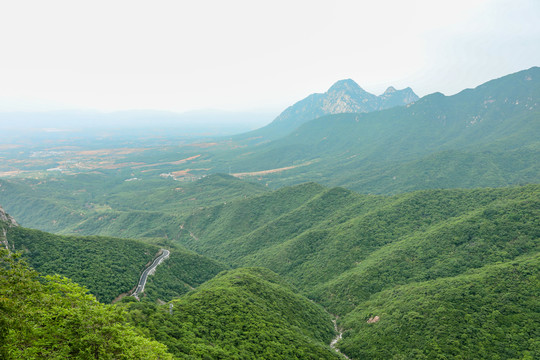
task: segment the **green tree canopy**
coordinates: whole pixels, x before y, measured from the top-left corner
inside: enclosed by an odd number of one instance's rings
[[[87,294],[87,289],[76,284],[64,277],[56,276],[41,277],[16,255],[10,254],[4,249],[0,249],[0,357],[7,359],[36,359],[40,358],[63,359],[69,358],[86,359],[173,359],[164,345],[141,336],[134,328],[126,323],[124,311],[114,306],[101,304],[91,295]]]

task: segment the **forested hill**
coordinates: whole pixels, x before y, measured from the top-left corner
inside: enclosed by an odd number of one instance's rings
[[[407,106],[363,114],[339,114],[322,117],[305,123],[286,137],[251,148],[237,150],[230,154],[225,153],[215,157],[227,161],[238,173],[257,172],[273,169],[288,169],[260,175],[263,181],[275,187],[313,180],[326,185],[339,185],[365,193],[395,193],[430,188],[447,188],[497,186],[540,182],[540,144],[537,136],[540,132],[540,68],[535,67],[488,82],[474,89],[469,89],[452,96],[445,96],[439,93],[426,96]]]
[[[534,67],[449,96],[435,93],[404,106],[373,112],[333,114],[305,122],[286,136],[267,142],[237,140],[146,151],[116,158],[99,171],[19,173],[20,177],[0,180],[0,202],[14,218],[0,211],[0,358],[76,357],[170,358],[163,344],[178,358],[243,359],[332,359],[342,357],[328,346],[335,336],[332,318],[343,337],[335,346],[352,359],[540,359],[540,161],[540,68]],[[136,286],[140,274],[163,247],[172,251],[150,279],[140,303],[132,297],[118,298]],[[21,252],[20,257],[44,275],[65,275],[89,289],[102,302],[115,302],[114,307],[100,304],[82,288],[59,276],[41,278],[5,248]],[[69,235],[54,234],[22,227],[27,226]],[[345,81],[333,90],[353,86]]]
[[[166,344],[171,352],[179,358],[238,359],[341,359],[328,345],[334,335],[331,316],[320,307],[299,294],[277,275],[269,270],[261,268],[244,268],[223,272],[195,290],[171,302],[172,308],[168,305],[158,306],[148,303],[129,303],[128,307],[133,323],[145,329],[150,336]]]
[[[450,358],[491,359],[537,359],[540,355],[540,312],[538,301],[540,294],[540,256],[537,252],[528,256],[522,256],[508,262],[500,262],[457,276],[399,286],[376,294],[367,301],[362,303],[341,324],[347,330],[339,348],[354,359],[379,359],[404,358],[427,359]],[[368,323],[376,316],[380,319],[375,323]]]
[[[91,359],[173,359],[164,345],[141,336],[140,331],[127,323],[125,313],[113,306],[101,304],[91,295],[87,295],[87,289],[73,283],[69,279],[59,276],[42,277],[25,263],[0,246],[0,358],[5,359]]]
[[[192,182],[179,182],[166,178],[147,178],[137,181],[125,181],[127,174],[114,172],[107,174],[97,173],[66,176],[49,176],[43,179],[26,178],[22,179],[0,179],[0,204],[25,227],[33,228],[56,233],[94,235],[102,235],[129,238],[151,238],[160,237],[177,238],[180,223],[179,215],[191,213],[194,209],[223,203],[238,198],[256,195],[268,191],[265,187],[222,174],[214,174]]]
[[[122,294],[126,294],[135,288],[142,272],[158,254],[161,247],[135,240],[100,236],[62,236],[13,225],[13,219],[0,210],[0,241],[12,251],[20,251],[30,265],[44,275],[52,275],[57,274],[68,277],[87,288],[101,302],[109,303]],[[187,292],[226,268],[222,264],[173,245],[169,259],[164,262],[158,272],[149,278],[146,290],[142,297],[154,300],[168,300]]]
[[[235,266],[262,266],[277,272],[331,312],[341,316],[340,324],[346,329],[342,350],[356,358],[368,357],[383,359],[401,354],[428,359],[437,354],[463,354],[470,348],[484,347],[476,352],[479,359],[514,344],[513,338],[504,338],[501,334],[507,332],[514,335],[518,345],[501,358],[520,358],[529,354],[540,355],[539,348],[528,338],[537,338],[540,321],[538,309],[530,307],[540,290],[536,274],[540,273],[538,258],[540,247],[540,185],[498,189],[452,190],[429,190],[393,196],[361,195],[342,188],[325,189],[312,183],[279,190],[259,197],[203,210],[191,216],[184,225],[198,240],[188,234],[182,240],[187,247]],[[408,305],[405,299],[425,296],[426,303],[421,307],[430,317]],[[458,337],[466,337],[477,330],[483,333],[467,342],[448,345]],[[470,313],[466,324],[456,323],[453,315]],[[421,337],[431,339],[429,347],[422,347],[415,339]],[[374,315],[379,315],[381,324],[364,325]],[[503,276],[506,285],[496,285],[494,273]],[[377,348],[385,344],[390,348],[381,352]],[[444,302],[438,292],[449,295]],[[295,196],[304,199],[295,206]],[[476,280],[482,286],[471,288]],[[510,286],[513,278],[518,283]],[[477,311],[478,320],[472,320]],[[374,326],[365,332],[366,326]],[[482,325],[487,320],[491,325]],[[490,333],[494,329],[501,333]]]
[[[362,195],[343,188],[325,188],[313,182],[195,211],[183,224],[182,243],[193,250],[221,261],[224,265],[201,257],[191,262],[194,268],[212,270],[196,274],[198,281],[176,281],[179,286],[167,289],[169,296],[181,296],[173,303],[172,316],[169,307],[126,300],[130,318],[148,336],[165,343],[176,356],[215,357],[336,358],[327,346],[333,334],[330,318],[316,303],[323,305],[329,312],[339,315],[338,325],[343,328],[344,337],[337,345],[349,357],[382,359],[400,356],[430,359],[436,357],[471,353],[476,358],[490,358],[495,352],[502,359],[535,358],[540,355],[538,344],[540,321],[535,300],[539,295],[540,185],[495,189],[455,190],[429,190],[392,196]],[[95,241],[109,248],[121,246],[120,239],[60,237],[18,227],[8,227],[3,221],[9,243],[21,244],[29,259],[46,255],[37,248],[28,247],[24,241],[46,247],[54,255],[64,248],[75,252],[93,254],[75,244]],[[267,268],[230,270],[203,284],[201,278],[209,279],[226,266],[255,266]],[[180,269],[170,266],[165,276],[178,275]],[[60,267],[65,264],[48,258],[47,263]],[[159,294],[150,294],[149,299],[168,299]],[[90,267],[91,259],[83,264],[91,271],[103,271]],[[197,289],[182,295],[181,287]],[[157,292],[164,282],[155,282]]]

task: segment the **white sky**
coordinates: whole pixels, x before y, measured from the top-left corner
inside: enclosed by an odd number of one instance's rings
[[[398,0],[266,1],[250,0],[148,1],[8,0],[0,2],[0,110],[39,110],[63,108],[84,108],[104,110],[151,109],[182,111],[204,108],[231,110],[280,110],[314,92],[324,92],[338,79],[352,78],[366,90],[378,95],[391,85],[397,88],[412,87],[419,96],[438,91],[449,95],[492,79],[533,66],[540,66],[540,0],[497,1],[493,0]]]

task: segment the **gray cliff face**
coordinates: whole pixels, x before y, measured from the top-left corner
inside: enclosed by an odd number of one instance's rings
[[[322,110],[324,114],[331,114],[357,112],[368,112],[377,110],[378,104],[377,96],[369,93],[362,89],[357,83],[350,79],[337,81],[324,95],[322,106]]]
[[[18,225],[14,218],[12,217],[4,211],[2,207],[0,207],[0,221],[6,223],[9,227],[13,227],[18,226]]]
[[[380,110],[389,108],[397,106],[403,106],[416,101],[420,98],[413,92],[413,90],[409,87],[402,90],[397,90],[393,87],[389,87],[383,94],[378,97],[380,104]]]
[[[0,246],[6,247],[5,248],[9,251],[13,251],[13,244],[11,247],[9,243],[8,244],[7,234],[8,228],[14,227],[18,226],[14,218],[9,215],[4,211],[2,207],[0,207]]]
[[[364,113],[386,109],[397,106],[403,106],[420,99],[409,87],[402,90],[397,90],[393,87],[389,87],[382,95],[377,96],[362,89],[357,83],[350,79],[337,81],[328,91],[322,94],[317,93],[313,94],[289,107],[278,116],[270,126],[280,126],[284,130],[293,130],[302,124],[306,122],[322,116],[341,113]]]

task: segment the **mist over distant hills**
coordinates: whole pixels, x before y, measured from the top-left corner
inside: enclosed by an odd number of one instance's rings
[[[314,93],[290,106],[286,109],[270,124],[262,128],[247,134],[239,136],[239,138],[252,137],[262,137],[263,140],[276,139],[287,135],[304,123],[322,116],[343,113],[366,113],[406,105],[419,99],[419,98],[410,87],[401,90],[397,90],[393,87],[389,87],[380,97],[370,93],[361,88],[356,82],[351,79],[345,79],[335,82],[326,93]]]
[[[101,136],[103,131],[109,131],[109,135],[121,137],[145,134],[177,136],[228,136],[236,134],[241,138],[261,135],[264,140],[280,138],[287,135],[301,125],[320,116],[343,113],[365,113],[408,104],[419,99],[410,87],[400,90],[390,87],[379,97],[362,89],[357,83],[350,79],[337,81],[326,93],[315,93],[289,107],[276,117],[276,113],[269,110],[237,111],[227,111],[211,109],[203,109],[180,113],[168,111],[141,109],[107,112],[79,109],[42,111],[0,111],[0,130],[7,136],[24,136],[58,138],[64,136],[82,135],[91,136]]]
[[[151,110],[131,110],[111,112],[102,112],[90,110],[71,110],[36,112],[0,112],[0,130],[12,133],[29,132],[81,132],[111,130],[133,130],[142,129],[154,131],[162,130],[188,133],[200,135],[229,135],[254,129],[269,123],[275,114],[270,112],[256,111],[237,112],[208,109],[179,113],[167,111]]]

